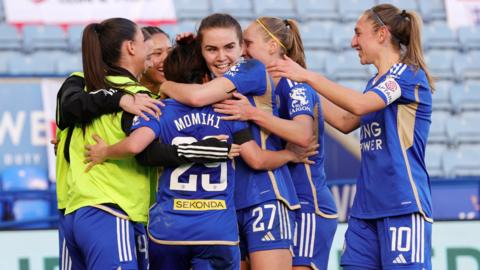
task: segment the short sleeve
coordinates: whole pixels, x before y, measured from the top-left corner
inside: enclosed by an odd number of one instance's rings
[[[232,125],[233,143],[241,145],[242,144],[248,141],[253,139],[250,129],[249,123],[246,121],[232,121],[231,123]]]
[[[137,116],[134,117],[132,121],[132,125],[130,129],[130,133],[139,128],[143,127],[147,127],[153,130],[155,134],[155,140],[159,137],[161,129],[160,128],[160,120],[153,116],[147,113],[146,115],[148,116],[149,120],[146,120],[141,117]]]
[[[388,105],[392,103],[396,100],[401,97],[402,93],[402,89],[400,85],[396,79],[390,76],[387,76],[384,81],[381,82],[370,91],[372,91],[379,95],[383,100],[386,105]]]
[[[307,85],[303,84],[297,84],[291,88],[288,92],[287,101],[289,115],[291,120],[298,115],[308,115],[313,117],[314,115],[315,98],[315,94],[311,88]]]
[[[260,96],[264,94],[266,90],[267,86],[267,80],[270,79],[266,71],[265,65],[259,61],[254,59],[248,59],[248,60],[241,58],[238,63],[230,68],[224,75],[224,77],[231,81],[235,86],[238,92],[244,95],[251,95]]]
[[[248,129],[249,127],[249,126],[248,122],[244,121],[232,121],[232,125],[233,125],[232,129],[232,133],[234,133],[240,131],[244,129]]]

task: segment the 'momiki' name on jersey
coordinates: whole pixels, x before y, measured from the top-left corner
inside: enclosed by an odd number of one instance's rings
[[[208,125],[214,127],[218,129],[219,127],[220,120],[221,120],[220,116],[214,114],[198,113],[191,113],[182,116],[174,120],[174,121],[177,131],[180,131],[193,125]]]
[[[360,145],[361,151],[370,151],[381,150],[383,141],[380,138],[380,137],[382,133],[382,128],[381,128],[379,123],[375,122],[373,122],[362,125],[360,129],[360,139],[361,143]]]

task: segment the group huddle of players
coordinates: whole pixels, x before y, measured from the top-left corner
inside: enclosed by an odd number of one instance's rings
[[[325,181],[324,121],[346,133],[360,127],[375,127],[376,133],[361,139],[381,141],[374,150],[362,148],[362,165],[342,258],[343,269],[375,269],[411,265],[430,269],[431,213],[428,176],[423,159],[431,112],[431,82],[421,55],[408,53],[419,41],[412,29],[417,21],[415,14],[399,10],[391,5],[378,5],[364,12],[357,23],[351,45],[359,52],[361,64],[374,64],[380,72],[369,81],[363,94],[340,86],[306,69],[304,50],[296,21],[261,16],[242,31],[238,22],[229,14],[212,14],[202,20],[195,36],[180,34],[174,47],[170,48],[168,36],[156,27],[141,28],[127,19],[115,18],[87,25],[82,38],[83,73],[72,74],[64,83],[57,96],[57,191],[60,214],[60,269],[327,269],[330,250],[337,225],[335,203]],[[393,23],[406,29],[396,31]],[[402,57],[401,48],[408,48]]]

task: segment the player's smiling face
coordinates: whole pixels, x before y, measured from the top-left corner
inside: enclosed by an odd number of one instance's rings
[[[372,22],[364,15],[363,14],[357,22],[355,26],[355,33],[351,41],[351,47],[357,50],[360,59],[360,63],[364,65],[373,63],[375,59],[374,58],[378,51],[377,44],[377,34],[374,30]]]
[[[210,28],[203,30],[203,37],[201,46],[202,54],[210,71],[217,77],[221,77],[229,68],[235,64],[242,54],[243,49],[238,36],[234,28]]]
[[[263,29],[255,21],[254,23],[250,24],[248,28],[244,32],[244,41],[246,48],[246,55],[251,58],[257,59],[266,65],[270,64],[274,59],[273,53],[275,49],[275,41],[271,39],[269,40],[265,40],[265,33]]]
[[[171,43],[167,36],[162,33],[157,33],[152,36],[150,40],[152,43],[152,52],[150,56],[151,67],[147,69],[144,75],[148,80],[157,84],[163,83],[165,80],[163,68],[163,63],[165,59],[168,54],[168,52],[171,47]]]

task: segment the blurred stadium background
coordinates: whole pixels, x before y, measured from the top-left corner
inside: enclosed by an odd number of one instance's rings
[[[62,80],[72,72],[81,70],[81,36],[84,25],[75,21],[56,23],[15,19],[18,12],[40,13],[45,18],[55,18],[56,14],[42,8],[25,10],[25,6],[40,5],[55,2],[63,3],[100,2],[115,5],[132,5],[133,10],[148,1],[170,7],[171,11],[162,17],[138,21],[142,25],[153,24],[159,26],[174,37],[177,32],[194,31],[200,19],[213,12],[225,12],[234,15],[245,27],[258,16],[277,16],[299,20],[306,51],[308,67],[361,92],[367,80],[376,70],[359,64],[357,54],[349,48],[355,21],[363,11],[378,3],[392,3],[402,9],[416,10],[424,19],[423,44],[428,66],[437,79],[437,90],[434,95],[432,123],[426,156],[427,165],[431,178],[435,220],[433,236],[433,269],[464,270],[480,269],[480,120],[480,1],[440,0],[194,0],[81,1],[40,0],[0,1],[0,270],[59,269],[57,259],[55,183],[53,170],[51,147],[48,142],[54,132],[55,95]],[[345,136],[328,128],[327,149],[327,177],[338,206],[341,222],[345,222],[355,191],[355,180],[359,167],[358,132]],[[339,269],[337,261],[341,250],[345,225],[341,225],[337,231],[329,269]],[[128,12],[115,14],[127,18]]]

